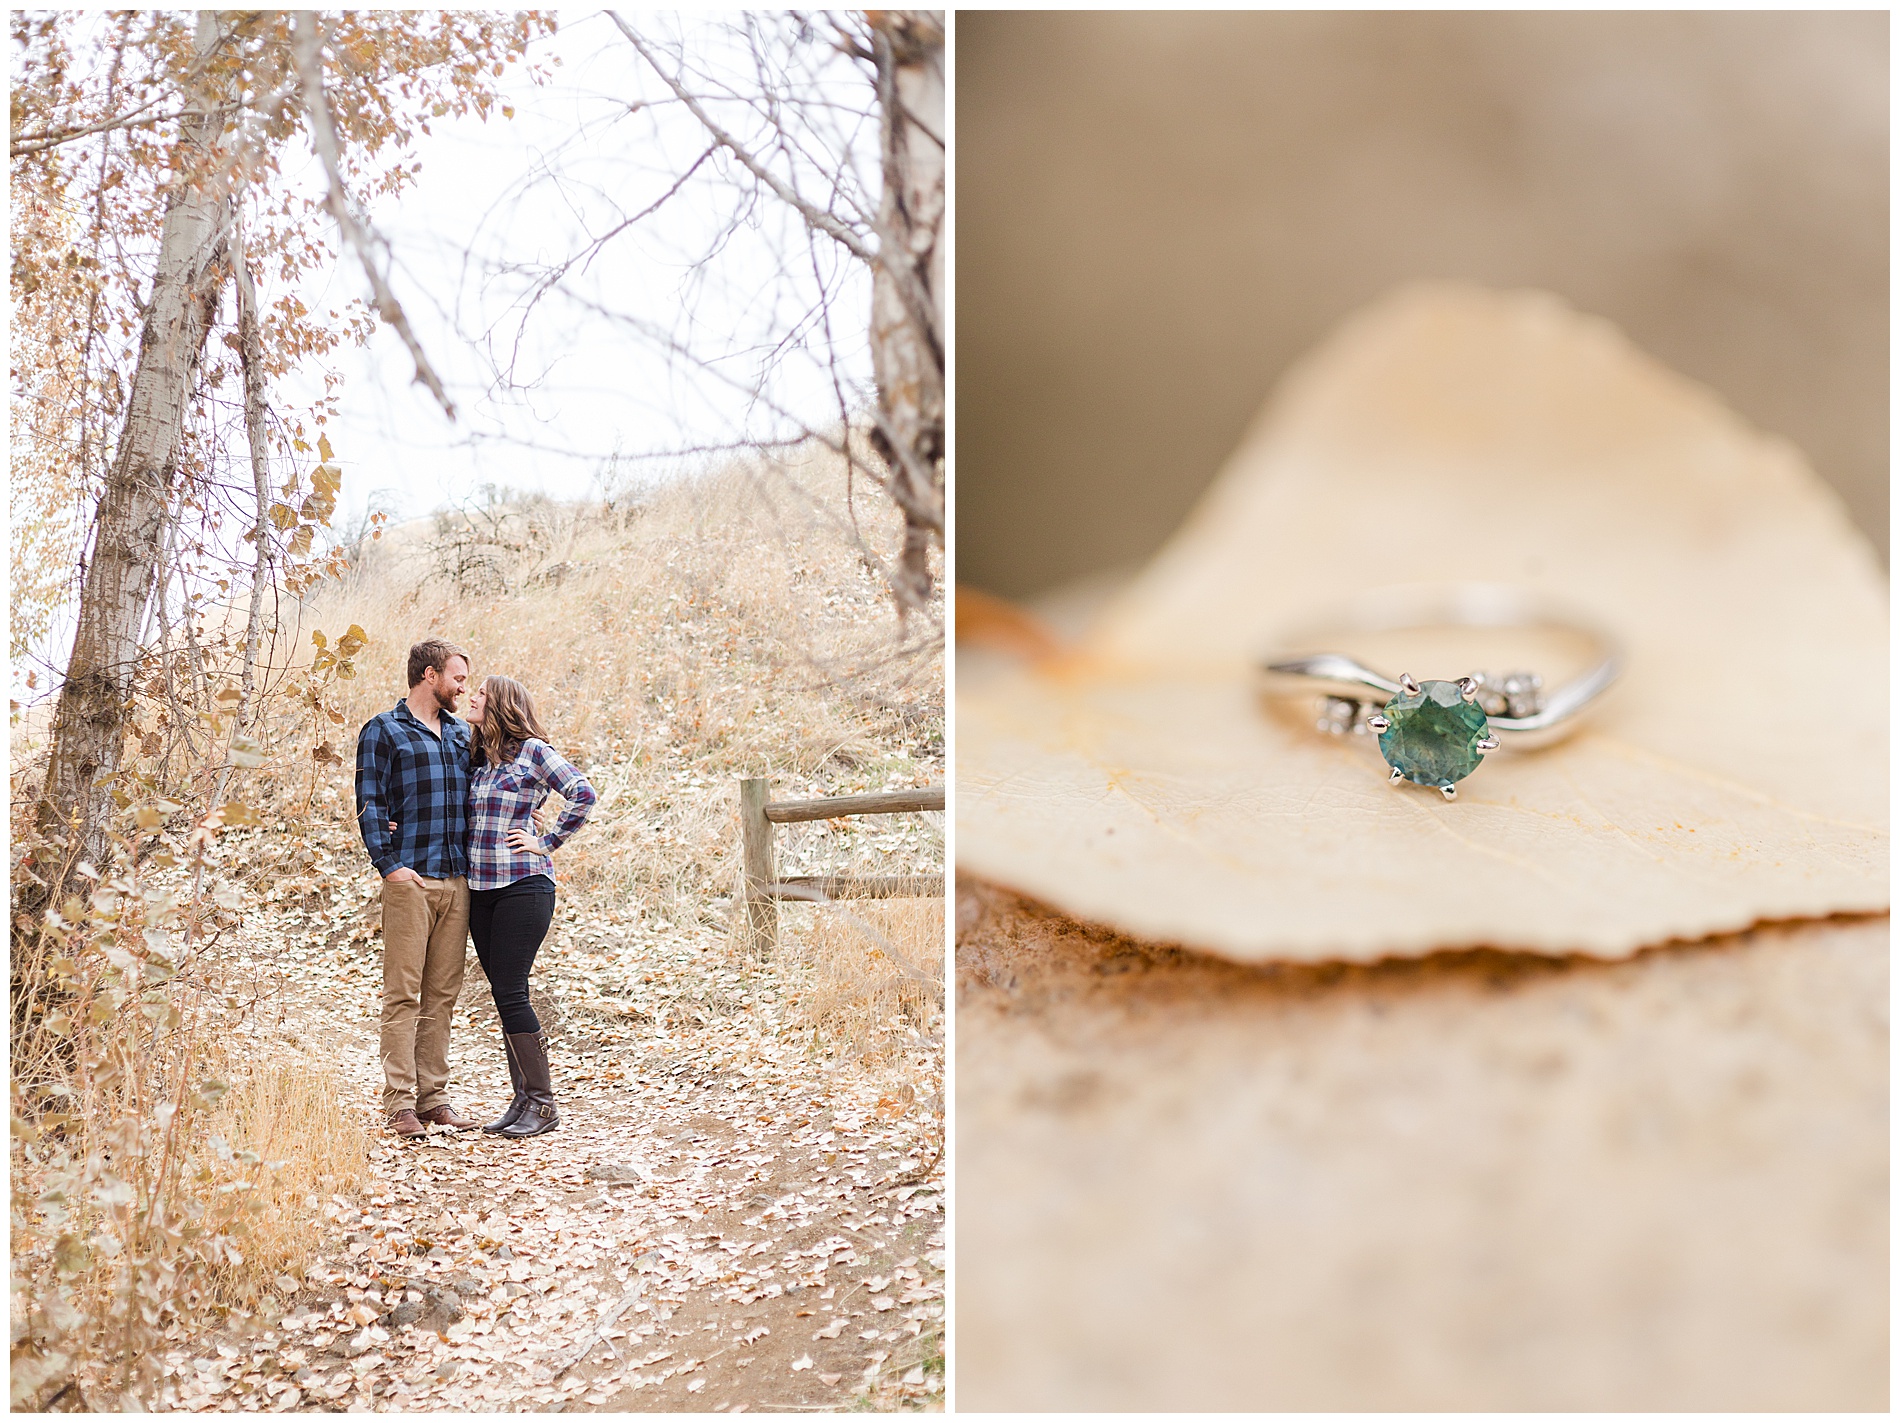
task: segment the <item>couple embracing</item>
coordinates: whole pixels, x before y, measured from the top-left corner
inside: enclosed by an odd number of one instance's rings
[[[431,638],[415,645],[408,654],[408,695],[364,726],[357,743],[355,785],[357,819],[370,860],[382,877],[383,983],[380,1048],[385,1080],[383,1107],[390,1131],[401,1137],[421,1136],[429,1126],[474,1127],[448,1100],[448,1042],[470,935],[497,1005],[514,1096],[506,1110],[482,1130],[515,1139],[540,1135],[558,1124],[545,1038],[529,1001],[529,974],[552,919],[556,894],[550,855],[581,826],[598,797],[584,777],[549,745],[527,690],[512,678],[489,674],[472,693],[465,721],[453,715],[470,678],[469,656],[453,643]],[[537,833],[532,815],[551,791],[564,797],[566,810],[549,834]]]

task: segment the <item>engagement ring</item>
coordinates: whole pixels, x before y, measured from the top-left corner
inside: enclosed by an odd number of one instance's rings
[[[1280,644],[1289,649],[1321,647],[1356,635],[1419,632],[1434,629],[1534,629],[1558,633],[1585,646],[1584,670],[1554,688],[1533,671],[1471,672],[1448,680],[1417,679],[1408,671],[1392,679],[1342,652],[1289,650],[1264,657],[1261,668],[1269,695],[1317,695],[1315,729],[1331,735],[1375,737],[1394,784],[1407,781],[1439,790],[1446,800],[1456,799],[1456,785],[1499,748],[1526,749],[1549,744],[1575,731],[1583,713],[1612,685],[1621,670],[1623,654],[1613,638],[1513,588],[1469,583],[1447,587],[1381,589],[1365,595],[1320,630],[1288,634]],[[1385,695],[1382,704],[1366,695],[1367,688]]]

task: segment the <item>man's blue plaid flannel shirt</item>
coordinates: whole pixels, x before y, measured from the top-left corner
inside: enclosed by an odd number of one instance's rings
[[[371,719],[361,730],[357,744],[355,786],[357,821],[370,858],[380,876],[405,866],[428,878],[466,876],[469,786],[469,732],[465,723],[446,712],[440,712],[441,738],[431,733],[402,699],[394,708]],[[397,823],[393,837],[388,825]]]

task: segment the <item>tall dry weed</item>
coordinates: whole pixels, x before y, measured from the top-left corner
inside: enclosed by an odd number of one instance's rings
[[[364,1123],[334,1065],[312,1054],[268,1056],[233,1074],[231,1089],[223,1098],[214,1129],[232,1148],[234,1159],[255,1158],[261,1168],[246,1223],[241,1262],[227,1262],[213,1280],[219,1302],[250,1306],[283,1275],[298,1276],[320,1241],[324,1203],[338,1194],[350,1198],[363,1184],[368,1170],[368,1138]]]
[[[197,834],[181,867],[151,831],[87,897],[72,895],[14,942],[14,984],[32,991],[16,1001],[10,1105],[10,1377],[12,1406],[31,1410],[68,1396],[81,1408],[138,1406],[152,1351],[222,1309],[253,1303],[275,1274],[298,1261],[317,1213],[316,1189],[345,1189],[361,1177],[366,1152],[340,1129],[299,1130],[273,1112],[335,1099],[311,1070],[246,1059],[235,1046],[246,1007],[218,991],[208,947],[234,926],[235,888],[206,874],[213,838]]]

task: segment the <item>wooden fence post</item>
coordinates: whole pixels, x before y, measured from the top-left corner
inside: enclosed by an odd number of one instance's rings
[[[751,951],[760,957],[767,957],[775,947],[778,915],[777,902],[770,891],[776,878],[773,845],[774,828],[765,814],[770,795],[770,782],[763,778],[743,778],[740,782],[740,815],[743,849],[743,889],[748,923],[747,932]]]

